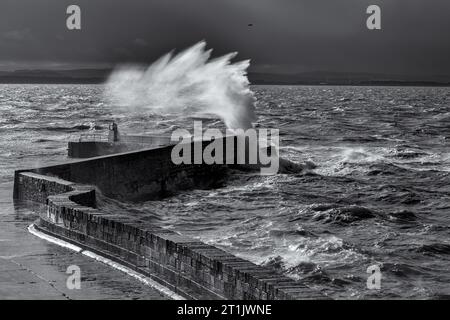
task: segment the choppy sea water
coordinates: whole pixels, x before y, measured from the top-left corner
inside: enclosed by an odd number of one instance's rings
[[[137,204],[122,204],[130,213],[217,246],[256,263],[269,266],[289,276],[298,279],[334,298],[450,298],[450,88],[261,86],[253,86],[257,99],[258,127],[280,129],[281,156],[297,162],[311,161],[318,167],[296,175],[261,176],[257,174],[235,173],[224,188],[184,192],[168,199]],[[130,133],[168,133],[177,128],[190,128],[199,115],[185,116],[118,112],[103,99],[103,85],[0,85],[0,182],[12,181],[13,169],[30,167],[63,161],[66,157],[67,139],[90,130],[106,133],[109,120],[116,119],[121,130]],[[375,263],[382,268],[381,290],[368,290],[366,269]],[[203,118],[209,127],[224,127],[219,120]]]

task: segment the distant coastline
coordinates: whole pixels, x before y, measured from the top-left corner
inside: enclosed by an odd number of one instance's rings
[[[410,86],[450,87],[450,76],[428,76],[424,77],[395,75],[371,74],[357,73],[336,73],[314,72],[291,74],[265,73],[250,72],[248,77],[252,85],[309,85],[342,86]],[[112,69],[74,69],[72,70],[34,70],[0,71],[0,84],[100,84],[106,81]]]

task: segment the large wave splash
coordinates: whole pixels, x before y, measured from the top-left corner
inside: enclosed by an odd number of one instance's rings
[[[254,93],[250,90],[247,75],[247,69],[250,64],[249,60],[232,63],[231,61],[238,53],[231,53],[211,60],[211,49],[206,50],[206,42],[202,41],[176,55],[168,53],[146,68],[141,66],[123,66],[116,69],[110,76],[107,82],[106,91],[107,96],[116,106],[125,107],[134,111],[150,111],[158,113],[180,113],[184,115],[211,114],[221,118],[229,129],[248,129],[256,119],[254,107],[255,102]]]

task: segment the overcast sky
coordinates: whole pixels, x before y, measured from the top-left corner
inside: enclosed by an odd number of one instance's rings
[[[445,0],[0,0],[0,70],[40,68],[106,67],[125,62],[151,62],[162,54],[173,49],[179,50],[204,39],[217,55],[232,51],[239,51],[238,59],[251,59],[253,71],[287,72],[316,71],[370,72],[398,74],[450,75],[450,0]],[[82,31],[69,31],[66,27],[66,7],[71,4],[80,5],[82,12]],[[366,8],[371,4],[378,4],[382,10],[382,31],[371,31],[366,28]]]

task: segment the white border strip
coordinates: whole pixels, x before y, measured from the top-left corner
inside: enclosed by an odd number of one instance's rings
[[[104,257],[90,251],[86,250],[62,240],[39,231],[35,227],[33,223],[28,227],[28,231],[32,234],[42,239],[84,255],[95,260],[107,265],[115,269],[125,273],[143,283],[146,285],[151,287],[173,300],[185,300],[185,298],[179,295],[171,290],[148,277],[145,276],[125,266],[115,262],[110,259]]]
[[[69,243],[65,241],[46,234],[39,231],[35,228],[34,224],[30,224],[32,225],[28,226],[28,231],[32,234],[42,239],[52,243],[60,246],[74,251],[78,253],[82,252],[82,248],[79,247]]]
[[[90,251],[85,250],[80,253],[105,264],[125,273],[143,283],[157,290],[163,294],[174,300],[184,300],[186,299],[177,294],[166,287],[153,280],[152,279],[141,274],[129,268],[97,254]]]

